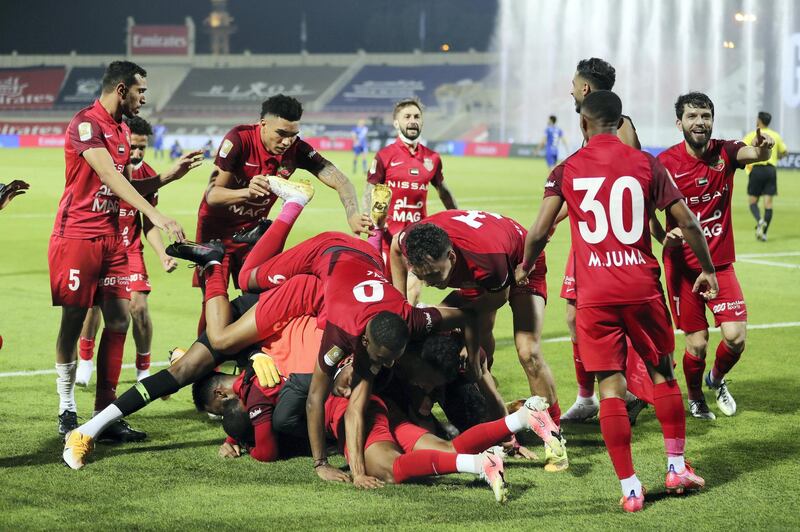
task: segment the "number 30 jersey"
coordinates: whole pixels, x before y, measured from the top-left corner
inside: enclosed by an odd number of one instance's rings
[[[623,144],[616,135],[602,134],[593,136],[585,146],[554,169],[546,182],[544,196],[560,196],[568,205],[572,244],[575,254],[575,281],[581,288],[578,307],[632,304],[662,297],[659,265],[652,252],[648,213],[654,207],[663,210],[683,197],[665,168],[652,156]]]

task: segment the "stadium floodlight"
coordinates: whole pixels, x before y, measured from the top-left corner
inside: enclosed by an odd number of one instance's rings
[[[734,15],[734,19],[738,22],[742,23],[747,22],[755,22],[757,19],[756,15],[750,13],[746,13],[738,12]]]

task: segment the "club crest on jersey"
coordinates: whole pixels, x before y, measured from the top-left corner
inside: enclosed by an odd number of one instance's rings
[[[409,170],[409,174],[413,176],[418,176],[419,174],[420,173],[418,168],[410,168]]]
[[[699,186],[704,186],[708,184],[708,179],[704,177],[703,177],[695,180],[696,185]]]
[[[288,178],[293,173],[293,169],[285,167],[279,167],[277,171],[277,174],[283,177]]]
[[[433,161],[431,158],[425,157],[423,161],[423,165],[425,169],[429,172],[433,170],[434,166]]]
[[[344,357],[344,351],[339,347],[334,345],[324,356],[324,360],[327,365],[331,367],[335,367]]]
[[[90,122],[83,122],[78,125],[78,129],[79,139],[82,141],[87,141],[91,138],[92,134],[92,130]]]
[[[725,166],[725,161],[721,158],[713,165],[709,165],[709,167],[713,170],[718,172],[722,172],[724,170]]]
[[[222,144],[219,150],[219,156],[222,158],[226,158],[228,155],[233,146],[232,142],[228,139],[225,139]]]

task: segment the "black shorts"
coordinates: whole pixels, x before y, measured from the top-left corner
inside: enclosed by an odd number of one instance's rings
[[[240,369],[250,365],[249,356],[260,349],[259,345],[250,346],[237,353],[228,355],[217,351],[212,348],[205,331],[195,340],[208,348],[214,358],[215,364],[219,365],[227,361],[235,361]],[[231,301],[232,311],[232,320],[234,321],[238,319],[252,307],[257,303],[259,298],[258,294],[245,293]]]
[[[754,165],[749,176],[747,191],[748,195],[758,197],[764,195],[772,196],[777,195],[777,176],[776,167],[769,165]]]

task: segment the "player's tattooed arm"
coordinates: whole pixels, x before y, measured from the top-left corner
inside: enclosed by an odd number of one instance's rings
[[[348,222],[353,233],[358,234],[366,234],[370,232],[371,221],[367,213],[363,213],[359,210],[357,196],[355,188],[348,178],[337,168],[331,163],[326,161],[325,165],[322,168],[316,175],[318,179],[328,186],[336,190],[345,209]]]
[[[126,177],[118,171],[110,154],[105,148],[89,148],[81,154],[98,176],[102,183],[108,187],[114,194],[149,218],[152,223],[160,229],[166,231],[177,241],[183,241],[185,238],[183,229],[178,222],[164,215],[154,207],[137,191]]]
[[[394,235],[390,248],[390,261],[392,277],[392,285],[405,297],[407,297],[407,291],[408,269],[406,262],[402,255],[399,242],[400,232]]]
[[[439,197],[443,204],[446,209],[456,209],[458,208],[455,201],[453,196],[449,189],[443,182],[438,185],[434,185],[438,193]]]
[[[384,485],[383,481],[367,474],[364,455],[365,435],[365,417],[366,409],[370,399],[372,384],[370,380],[362,379],[353,388],[344,417],[346,440],[349,458],[349,463],[353,478],[353,483],[357,488],[368,489],[380,488]]]
[[[533,224],[529,230],[525,242],[525,249],[523,262],[517,266],[515,277],[517,284],[523,285],[527,283],[528,277],[532,271],[537,259],[546,246],[548,237],[552,227],[564,202],[563,198],[559,196],[548,196],[543,199],[537,219]]]
[[[317,363],[313,374],[306,403],[306,413],[309,442],[314,463],[314,470],[322,480],[348,482],[350,479],[348,475],[328,464],[326,448],[324,420],[325,416],[324,405],[332,385],[331,378],[321,370]]]
[[[375,186],[371,183],[367,182],[364,191],[362,199],[362,208],[364,212],[370,212],[372,205],[372,192]]]

